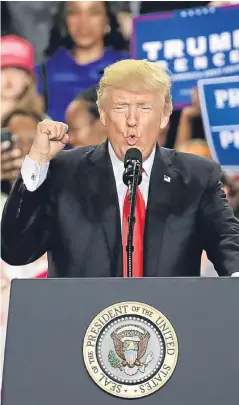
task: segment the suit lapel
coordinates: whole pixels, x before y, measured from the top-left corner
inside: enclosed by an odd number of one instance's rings
[[[122,246],[121,229],[119,205],[115,180],[112,166],[108,150],[108,146],[107,142],[105,142],[98,146],[91,157],[91,161],[93,164],[93,170],[92,175],[94,176],[93,183],[94,193],[96,190],[97,198],[97,202],[99,205],[99,213],[103,227],[109,252],[111,267],[111,276],[122,276],[123,261],[122,260]]]
[[[158,266],[160,251],[164,230],[165,222],[171,210],[173,195],[172,191],[175,186],[175,180],[177,176],[172,169],[172,165],[165,149],[157,147],[151,174],[146,214],[146,218],[144,240],[144,274],[148,277],[153,277],[158,275]]]

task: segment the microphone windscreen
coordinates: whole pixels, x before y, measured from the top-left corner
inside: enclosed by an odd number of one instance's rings
[[[138,161],[142,166],[142,154],[140,150],[136,148],[132,148],[128,149],[125,155],[124,163],[124,167],[128,166],[127,165],[127,162],[132,161]]]

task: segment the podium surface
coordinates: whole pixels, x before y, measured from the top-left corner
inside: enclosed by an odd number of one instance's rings
[[[140,302],[151,306],[160,311],[171,323],[176,333],[178,342],[178,357],[176,367],[171,377],[161,389],[145,397],[133,400],[142,404],[159,405],[238,405],[239,401],[239,278],[180,278],[102,279],[76,279],[16,280],[12,281],[3,378],[2,405],[90,405],[94,404],[111,405],[121,403],[132,404],[132,399],[122,399],[109,394],[97,386],[90,376],[84,364],[82,346],[87,329],[94,318],[104,309],[114,304],[129,301]]]

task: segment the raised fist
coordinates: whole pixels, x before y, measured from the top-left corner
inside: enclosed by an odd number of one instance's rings
[[[32,147],[30,151],[29,156],[32,160],[39,164],[44,163],[49,161],[57,155],[64,147],[69,141],[69,137],[67,134],[68,126],[62,122],[58,122],[46,119],[39,123],[38,123],[36,135],[33,142]]]

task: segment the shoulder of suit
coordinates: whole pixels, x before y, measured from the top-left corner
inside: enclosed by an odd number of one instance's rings
[[[198,178],[202,179],[202,178],[206,180],[213,175],[216,178],[220,179],[221,175],[221,168],[220,164],[216,162],[211,159],[206,158],[193,154],[189,153],[179,152],[175,150],[166,148],[161,148],[162,154],[168,161],[172,164],[173,170],[177,171],[183,177]]]
[[[79,165],[81,161],[82,162],[90,157],[96,148],[98,146],[88,146],[84,147],[78,147],[74,149],[61,151],[51,162],[51,166],[54,167],[58,166],[57,167],[61,166],[62,167],[73,168]]]

